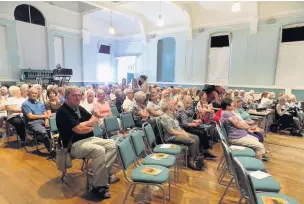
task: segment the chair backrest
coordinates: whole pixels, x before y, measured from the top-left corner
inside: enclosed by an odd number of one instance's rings
[[[139,131],[133,131],[130,135],[131,140],[135,151],[136,156],[139,156],[143,151],[144,153],[145,148],[145,144],[142,136]]]
[[[221,143],[224,155],[226,162],[226,163],[228,167],[229,172],[233,175],[235,174],[233,166],[232,157],[231,151],[227,144],[225,142],[221,141]]]
[[[235,178],[238,184],[239,189],[241,194],[249,201],[249,204],[253,204],[257,203],[254,189],[253,188],[252,180],[251,180],[250,176],[246,170],[241,164],[238,160],[237,158],[233,158],[233,162],[235,169]]]
[[[164,137],[164,133],[162,124],[159,116],[156,120],[156,122],[158,130],[162,143],[165,143]]]
[[[101,137],[103,134],[101,129],[99,125],[98,124],[94,126],[93,132],[95,137]]]
[[[223,132],[218,124],[217,123],[216,128],[219,134],[220,138],[221,142],[222,140],[226,145],[230,145],[229,144],[226,137],[223,135]]]
[[[151,148],[155,143],[156,145],[156,138],[152,127],[149,123],[145,122],[142,126],[144,130],[145,134],[146,137],[149,145]]]
[[[113,115],[115,115],[118,119],[120,116],[120,114],[116,106],[114,105],[111,106],[111,111]]]
[[[135,127],[135,125],[132,114],[128,112],[124,112],[120,114],[120,118],[122,123],[123,128],[130,128]]]
[[[56,122],[56,118],[54,117],[50,117],[49,122],[49,127],[51,132],[55,132],[58,131]]]
[[[122,165],[124,170],[127,170],[130,165],[136,161],[136,157],[134,152],[129,138],[124,139],[124,140],[117,144],[118,152],[119,155],[121,159]]]
[[[117,120],[117,117],[113,115],[111,116],[105,117],[104,120],[105,127],[106,133],[110,133],[111,132],[120,130],[119,124]]]

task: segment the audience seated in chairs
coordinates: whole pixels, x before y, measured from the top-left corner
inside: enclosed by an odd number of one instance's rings
[[[91,89],[89,89],[85,91],[86,98],[85,99],[81,101],[80,105],[84,108],[85,108],[87,112],[92,113],[93,113],[94,109],[94,107],[93,106],[96,101],[95,94],[95,92]]]
[[[135,101],[135,102],[131,108],[130,111],[132,113],[133,117],[136,127],[142,127],[143,123],[148,122],[152,127],[154,131],[156,128],[156,123],[155,119],[151,118],[146,106],[146,95],[144,92],[140,91],[139,91],[137,92],[136,92],[134,97]]]
[[[44,104],[37,99],[38,95],[38,90],[34,87],[33,87],[29,89],[29,95],[28,99],[23,102],[22,106],[22,110],[25,122],[26,127],[36,135],[38,140],[43,141],[44,144],[46,148],[50,153],[51,151],[51,140],[49,135],[46,130],[47,129],[49,125],[49,120],[48,122],[49,116],[45,108]]]
[[[162,115],[163,115],[163,111],[162,111],[160,106],[158,104],[158,97],[157,93],[151,93],[149,102],[147,104],[147,109],[149,113],[152,117],[158,117]]]
[[[302,128],[300,122],[300,120],[296,117],[295,117],[290,113],[288,112],[288,108],[286,105],[286,98],[285,96],[281,96],[278,100],[279,103],[277,104],[276,109],[276,113],[279,120],[283,127],[288,127],[289,125],[290,118],[292,118],[293,124],[293,128],[291,129],[296,129],[290,134],[293,134],[297,136],[304,136],[301,134],[301,130]]]
[[[56,114],[57,110],[61,107],[62,103],[63,103],[58,96],[57,90],[56,92],[54,89],[50,89],[48,90],[47,91],[47,97],[50,99],[45,103],[45,107],[47,112],[49,116],[50,117],[55,114]]]
[[[65,89],[66,100],[62,107],[57,111],[56,122],[58,129],[64,148],[67,148],[71,143],[71,155],[76,158],[84,159],[92,159],[93,185],[92,193],[98,196],[102,199],[110,198],[109,187],[110,174],[112,166],[115,160],[117,154],[116,149],[115,141],[108,139],[104,139],[93,136],[93,126],[97,123],[98,119],[86,111],[83,107],[79,106],[81,99],[81,92],[79,88],[74,86],[72,86]]]
[[[170,100],[163,103],[162,109],[164,113],[160,118],[160,120],[162,124],[164,132],[164,140],[169,143],[182,144],[186,145],[188,148],[189,154],[188,163],[189,167],[195,170],[201,170],[204,166],[203,162],[203,158],[199,158],[200,150],[199,140],[198,136],[189,133],[180,128],[179,123],[174,117],[175,109],[174,105],[176,101]]]
[[[216,156],[210,153],[209,150],[211,147],[210,142],[212,138],[207,136],[207,132],[202,126],[201,128],[202,121],[200,120],[194,120],[193,117],[195,113],[193,109],[191,109],[192,104],[192,100],[191,96],[185,96],[183,102],[183,107],[181,107],[177,110],[176,114],[176,118],[179,122],[182,128],[186,131],[190,133],[198,136],[200,140],[200,150],[206,158],[207,159],[212,159],[216,158]]]
[[[232,112],[239,118],[241,122],[245,122],[249,127],[247,127],[252,129],[248,132],[249,134],[254,133],[253,137],[254,136],[257,137],[259,140],[259,142],[263,142],[264,140],[265,135],[265,131],[260,128],[256,126],[256,122],[252,120],[251,121],[251,117],[249,113],[243,109],[242,104],[243,101],[242,100],[240,97],[236,97],[233,102],[233,106],[234,110]]]
[[[261,101],[259,105],[258,104],[258,108],[269,108],[270,106],[273,102],[273,101],[268,98],[269,93],[266,91],[262,93],[261,97]]]
[[[114,92],[116,98],[115,103],[115,105],[119,113],[122,113],[123,112],[122,107],[124,101],[124,97],[121,89],[116,89]]]
[[[26,134],[25,130],[25,126],[24,121],[22,117],[22,111],[21,106],[22,108],[22,103],[26,100],[25,98],[21,98],[21,92],[19,87],[15,86],[11,86],[9,89],[9,91],[11,96],[12,97],[8,98],[6,105],[7,115],[7,119],[10,124],[14,127],[22,143],[26,142],[25,141]]]
[[[130,112],[131,106],[132,108],[135,102],[134,99],[134,93],[132,89],[128,88],[124,90],[124,94],[126,97],[123,103],[122,108],[123,106],[123,111],[126,112]]]
[[[101,128],[104,128],[104,119],[105,117],[113,115],[111,109],[111,108],[108,102],[106,101],[105,100],[105,92],[101,89],[99,89],[96,94],[97,100],[98,101],[94,102],[94,116],[98,118],[100,118],[99,119],[98,123]],[[118,120],[120,127],[121,127],[120,119],[118,118],[116,119]]]
[[[249,127],[246,123],[242,123],[239,118],[235,115],[233,113],[232,99],[229,99],[225,98],[222,102],[222,111],[220,120],[222,124],[223,124],[228,135],[228,139],[231,144],[250,147],[251,148],[255,150],[257,159],[263,160],[262,159],[264,152],[265,154],[265,149],[263,144],[259,142],[257,138],[249,134],[248,134],[247,130],[251,131],[251,127]]]

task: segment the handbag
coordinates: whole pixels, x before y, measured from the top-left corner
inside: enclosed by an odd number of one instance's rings
[[[66,148],[61,147],[56,150],[56,163],[57,169],[63,173],[67,173],[66,172],[67,169],[72,167],[72,160],[71,156],[70,151],[72,145],[73,137],[74,139],[73,135],[70,139],[69,144],[68,142],[68,147]]]

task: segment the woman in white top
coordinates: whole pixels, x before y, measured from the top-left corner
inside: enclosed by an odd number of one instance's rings
[[[286,98],[282,96],[283,97],[279,97],[278,102],[279,102],[276,107],[276,109],[277,113],[280,118],[282,123],[284,123],[285,118],[287,121],[289,116],[293,118],[293,124],[296,129],[296,131],[291,133],[297,136],[304,136],[300,133],[301,129],[300,120],[296,117],[292,117],[292,115],[288,112],[288,108],[286,106]]]
[[[152,117],[158,117],[164,114],[163,113],[163,112],[158,104],[158,97],[157,93],[153,93],[152,95],[151,93],[150,100],[147,104],[147,109],[149,113]]]
[[[133,78],[131,83],[130,84],[128,88],[133,90],[134,91],[138,91],[140,88],[138,84],[138,82],[136,78]]]
[[[126,95],[126,99],[124,101],[122,107],[123,105],[123,111],[125,112],[129,112],[131,108],[131,106],[132,108],[135,102],[134,99],[134,94],[133,90],[128,88],[129,89],[125,89],[124,92],[125,97]]]
[[[264,92],[263,92],[261,97],[262,97],[261,101],[258,107],[259,108],[269,108],[269,107],[272,103],[272,101],[268,98],[268,94],[270,94],[266,91]]]
[[[85,95],[86,95],[85,99],[82,101],[81,101],[80,105],[84,108],[90,113],[93,113],[93,105],[96,100],[95,96],[95,92],[91,89],[89,89],[85,91]]]
[[[20,88],[16,86],[11,86],[9,89],[10,95],[13,96],[9,98],[6,104],[7,115],[8,121],[11,125],[13,125],[16,131],[22,142],[25,142],[26,133],[25,132],[25,126],[24,122],[22,118],[22,112],[21,108],[22,104],[25,100],[25,98],[22,98]]]

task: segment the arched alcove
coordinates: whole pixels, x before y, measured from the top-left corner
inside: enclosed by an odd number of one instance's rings
[[[170,37],[166,38],[165,38],[158,40],[157,47],[157,81],[160,82],[174,82],[175,78],[175,64],[176,46],[176,42],[174,38]]]

